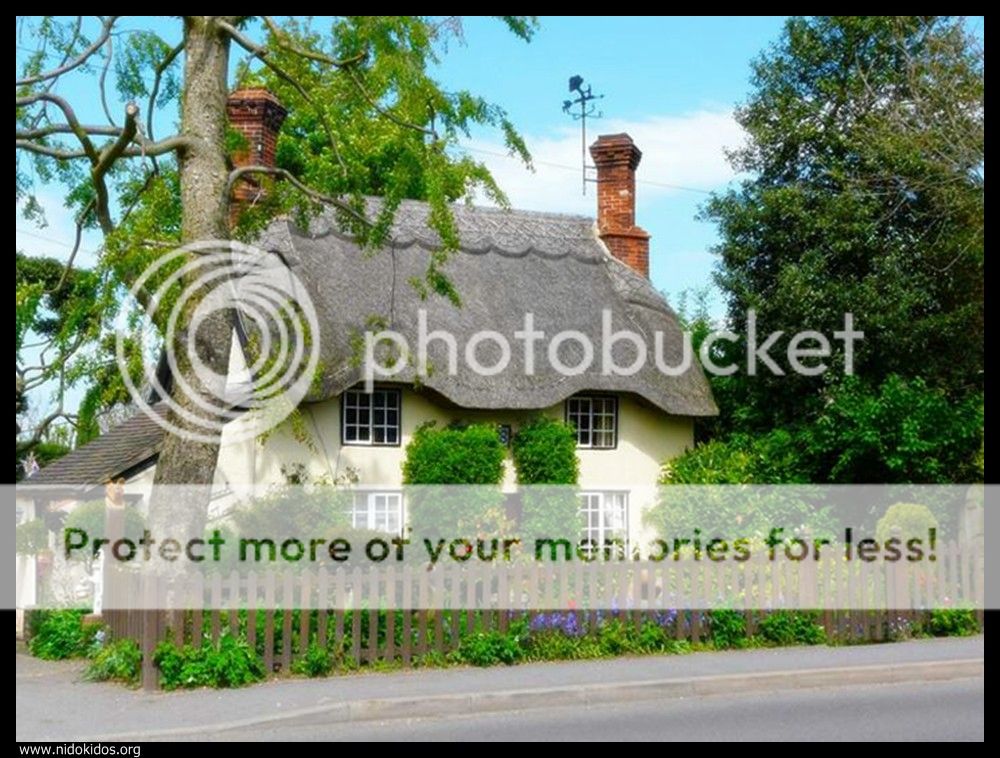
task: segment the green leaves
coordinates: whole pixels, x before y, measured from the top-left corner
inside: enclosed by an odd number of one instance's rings
[[[456,428],[438,429],[426,424],[417,430],[407,448],[403,471],[405,484],[457,484],[490,485],[499,484],[503,477],[503,465],[505,451],[495,427],[480,424]]]
[[[758,334],[785,331],[774,352],[784,351],[789,336],[803,330],[836,331],[850,312],[865,337],[855,345],[854,370],[861,382],[840,386],[847,362],[841,345],[835,343],[830,372],[820,377],[740,375],[712,379],[721,414],[716,431],[757,434],[785,426],[794,434],[817,418],[809,467],[815,476],[843,481],[954,481],[967,476],[965,463],[954,455],[965,442],[970,409],[982,386],[984,358],[984,68],[981,44],[967,33],[962,21],[944,17],[829,17],[792,18],[779,42],[753,64],[753,91],[736,116],[750,138],[732,157],[735,167],[752,175],[737,188],[711,198],[702,214],[719,225],[717,282],[727,296],[729,328],[738,333],[745,331],[747,309],[756,309]],[[899,392],[921,402],[912,419],[902,420]]]

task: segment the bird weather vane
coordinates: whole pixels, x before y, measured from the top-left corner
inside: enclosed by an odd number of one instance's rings
[[[586,187],[589,180],[587,176],[588,167],[587,162],[587,149],[586,124],[588,118],[601,118],[604,114],[596,108],[592,101],[603,99],[604,95],[593,95],[591,85],[584,86],[583,76],[575,75],[569,78],[569,91],[576,94],[576,98],[563,101],[563,112],[568,114],[576,121],[581,121],[581,151],[582,173],[582,192],[586,196]]]

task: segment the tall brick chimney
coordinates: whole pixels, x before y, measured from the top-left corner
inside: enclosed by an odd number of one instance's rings
[[[248,148],[233,155],[234,164],[238,167],[253,165],[275,167],[276,147],[278,134],[287,112],[274,95],[265,88],[247,88],[234,91],[229,97],[227,103],[227,113],[230,126],[243,134]],[[264,192],[260,175],[246,175],[234,187],[229,220],[234,223],[244,205],[258,201]]]
[[[649,277],[649,234],[635,225],[635,171],[641,159],[641,152],[627,133],[611,135],[601,135],[589,149],[597,170],[598,204],[598,230],[602,240],[614,256],[644,276]]]

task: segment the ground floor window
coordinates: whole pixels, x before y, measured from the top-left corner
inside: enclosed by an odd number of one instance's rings
[[[583,518],[583,539],[586,544],[602,546],[616,542],[624,543],[628,537],[628,493],[619,491],[591,492],[580,493],[581,511]]]
[[[401,533],[402,525],[402,493],[396,492],[359,491],[355,493],[351,513],[351,523],[353,528],[370,530],[395,534]]]

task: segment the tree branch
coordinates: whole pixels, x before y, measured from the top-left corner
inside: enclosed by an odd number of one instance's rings
[[[146,137],[149,141],[154,139],[153,125],[153,121],[156,99],[158,95],[162,77],[172,63],[183,50],[185,45],[183,40],[171,50],[163,60],[157,66],[154,72],[154,78],[148,102],[146,132]]]
[[[321,53],[313,51],[294,45],[288,34],[281,29],[270,16],[262,16],[262,20],[275,38],[281,48],[305,58],[338,68],[343,68],[361,62],[367,57],[367,53],[363,52],[349,58],[340,60],[332,58]]]
[[[104,180],[108,171],[114,163],[123,153],[136,136],[137,130],[137,118],[140,110],[135,103],[129,103],[125,109],[125,119],[122,131],[116,140],[103,149],[97,160],[93,162],[91,173],[96,195],[95,212],[103,232],[107,235],[113,231],[114,225],[110,215],[108,190]]]
[[[62,110],[67,124],[73,134],[77,137],[86,156],[96,163],[99,157],[98,153],[89,137],[89,133],[84,129],[77,118],[74,110],[65,99],[50,92],[42,92],[15,99],[16,107],[31,105],[37,102],[51,102]]]
[[[16,140],[34,140],[57,134],[75,134],[73,127],[66,123],[55,123],[43,127],[39,127],[16,132]],[[98,136],[118,136],[121,132],[121,127],[115,126],[89,125],[79,125],[77,126],[89,135]]]
[[[391,111],[378,104],[378,103],[369,93],[353,69],[346,69],[349,76],[363,97],[376,112],[390,121],[402,127],[416,131],[432,137],[436,140],[438,136],[437,132],[432,128],[424,127],[406,120],[398,116]]]
[[[332,206],[343,211],[359,222],[367,226],[371,226],[371,221],[340,198],[324,194],[308,186],[287,170],[280,168],[257,165],[238,167],[229,174],[226,187],[226,198],[230,196],[237,181],[244,176],[250,174],[264,174],[278,177],[286,181],[311,198],[321,203]]]
[[[75,223],[75,235],[73,247],[58,282],[53,288],[46,291],[46,294],[54,294],[60,291],[67,281],[70,272],[81,244],[83,227],[87,216],[93,208],[95,200],[91,199],[77,217]]]
[[[81,66],[96,52],[103,46],[110,36],[112,28],[119,17],[114,15],[102,20],[102,29],[97,38],[75,59],[65,63],[56,68],[37,75],[16,80],[16,87],[27,86],[58,77]]]
[[[106,93],[106,79],[113,55],[113,38],[109,36],[107,40],[107,51],[105,61],[99,77],[99,87],[101,103],[106,119],[113,126],[117,126],[109,108]]]
[[[218,25],[239,45],[269,68],[280,78],[294,88],[303,100],[313,107],[320,120],[336,159],[341,169],[342,174],[346,177],[348,173],[347,167],[340,154],[332,128],[327,118],[325,110],[319,106],[300,83],[280,66],[268,58],[269,49],[255,43],[245,36],[229,23],[222,21]]]

